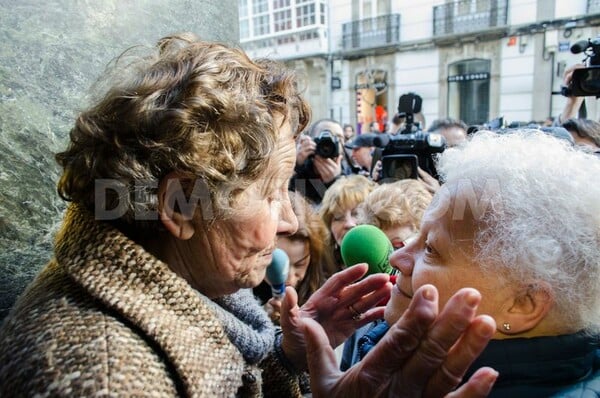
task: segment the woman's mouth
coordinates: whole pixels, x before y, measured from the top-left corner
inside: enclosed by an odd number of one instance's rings
[[[403,291],[397,283],[395,286],[394,284],[394,290],[395,288],[397,290],[397,294],[399,294],[409,299],[410,301],[414,295],[406,293],[404,290]]]

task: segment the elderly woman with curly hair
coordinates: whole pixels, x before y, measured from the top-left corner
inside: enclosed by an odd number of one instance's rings
[[[391,358],[399,365],[391,372],[376,366],[387,353],[374,351],[371,364],[332,376],[318,371],[329,358],[327,351],[341,343],[354,329],[382,315],[383,307],[372,307],[392,289],[386,276],[372,276],[357,282],[367,270],[362,264],[335,275],[300,308],[295,290],[289,287],[282,308],[281,329],[275,327],[250,292],[264,277],[279,235],[293,234],[298,227],[286,189],[295,165],[295,138],[308,122],[308,109],[296,86],[294,74],[273,61],[251,61],[242,51],[219,44],[201,41],[187,33],[163,38],[155,49],[128,52],[117,59],[108,90],[77,118],[70,135],[70,146],[56,157],[64,170],[58,186],[61,196],[71,202],[56,240],[54,257],[22,295],[0,329],[0,396],[191,396],[195,397],[248,396],[300,396],[299,378],[307,368],[311,369],[311,386],[317,395],[382,392],[398,385],[415,388],[404,379],[426,374],[415,386],[444,394],[457,384],[444,377],[449,369],[461,375],[487,341],[493,322],[473,314],[480,297],[476,291],[458,291],[453,304],[438,312],[436,289],[427,286],[415,295],[422,297],[397,326],[398,332],[388,343],[405,348]],[[487,392],[497,373],[484,368],[458,393]],[[443,353],[423,362],[424,349],[415,344],[414,338],[426,345],[438,340],[444,335]],[[457,340],[463,349],[445,354]]]
[[[457,289],[466,286],[478,289],[483,296],[479,310],[493,317],[498,325],[492,340],[473,367],[492,366],[501,374],[490,397],[596,397],[600,394],[600,186],[597,182],[600,174],[600,161],[592,154],[579,150],[567,141],[551,137],[540,132],[521,131],[505,134],[479,132],[462,149],[449,149],[440,157],[439,170],[446,181],[423,217],[419,235],[406,246],[393,253],[389,261],[400,273],[386,309],[385,320],[392,325],[399,318],[414,298],[414,292],[426,283],[438,287],[442,303]]]

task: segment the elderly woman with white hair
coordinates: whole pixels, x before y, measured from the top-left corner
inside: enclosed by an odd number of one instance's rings
[[[600,392],[600,353],[599,349],[600,305],[600,161],[594,156],[578,150],[569,143],[538,132],[522,131],[508,134],[478,133],[464,148],[447,150],[441,157],[438,170],[442,173],[445,183],[424,215],[418,237],[391,255],[390,264],[400,272],[385,314],[386,321],[391,324],[400,318],[418,288],[426,284],[438,287],[441,304],[457,289],[468,286],[478,289],[483,296],[479,310],[494,317],[497,327],[494,337],[472,368],[489,365],[500,373],[490,397],[598,396]]]

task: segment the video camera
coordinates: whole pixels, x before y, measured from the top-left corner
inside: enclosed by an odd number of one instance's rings
[[[564,96],[593,96],[600,97],[600,36],[593,40],[591,39],[579,41],[572,45],[570,50],[574,54],[584,53],[585,57],[583,61],[588,67],[574,70],[571,81],[568,87],[565,86],[561,87],[561,94]]]
[[[338,157],[340,153],[340,144],[338,138],[329,130],[323,130],[319,135],[313,139],[316,144],[315,154],[319,155],[321,157],[334,159]]]
[[[374,140],[374,145],[382,148],[381,153],[382,168],[381,177],[383,182],[409,178],[418,179],[418,166],[434,177],[438,178],[433,157],[433,153],[442,153],[445,148],[445,139],[441,134],[424,132],[420,130],[420,126],[414,123],[414,114],[421,111],[422,100],[419,95],[412,93],[402,95],[399,99],[398,111],[400,116],[404,116],[406,121],[404,129],[397,135],[378,135]]]

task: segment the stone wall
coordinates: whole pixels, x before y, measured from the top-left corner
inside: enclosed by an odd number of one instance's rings
[[[161,37],[173,32],[192,31],[204,38],[233,44],[238,42],[238,13],[237,0],[0,0],[0,131],[0,320],[4,317],[17,296],[51,256],[53,238],[66,204],[57,196],[55,187],[59,173],[53,154],[65,148],[69,131],[78,110],[85,106],[89,88],[111,59],[134,44],[152,45]]]

